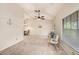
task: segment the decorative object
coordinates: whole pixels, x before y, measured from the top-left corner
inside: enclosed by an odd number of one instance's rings
[[[45,20],[44,16],[41,16],[40,14],[40,10],[33,10],[37,13],[37,17],[36,15],[35,18],[43,20]]]
[[[42,26],[37,26],[40,28],[42,28]]]
[[[24,20],[24,24],[26,24],[26,20]]]
[[[8,25],[12,25],[13,24],[11,19],[10,17],[7,23]]]
[[[54,23],[54,32],[56,29],[56,25]]]
[[[27,23],[28,18],[24,20],[24,24],[28,24]]]
[[[30,30],[26,30],[28,31],[24,31],[24,36],[29,35]]]

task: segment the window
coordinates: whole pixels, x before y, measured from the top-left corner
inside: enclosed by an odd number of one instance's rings
[[[79,10],[78,12],[78,30],[79,28]]]
[[[70,17],[69,15],[66,19],[67,22],[66,23],[67,29],[71,29],[70,24]]]
[[[75,29],[79,29],[79,11],[76,12],[64,18],[64,29],[70,29],[74,30]]]
[[[67,28],[66,23],[66,18],[62,20],[64,20],[64,29],[66,29]]]
[[[77,12],[76,12],[72,14],[71,17],[71,29],[77,29]]]
[[[62,34],[63,38],[62,36],[63,40],[68,42],[71,47],[72,47],[79,52],[79,10],[75,12],[68,16],[64,18],[64,23],[62,23],[64,27],[62,28],[64,28],[63,32],[63,36]]]

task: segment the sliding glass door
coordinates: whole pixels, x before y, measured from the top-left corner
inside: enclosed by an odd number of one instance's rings
[[[75,29],[79,29],[79,19],[78,14],[79,12],[76,12],[68,16],[63,19],[64,21],[64,29],[70,29],[74,30]]]

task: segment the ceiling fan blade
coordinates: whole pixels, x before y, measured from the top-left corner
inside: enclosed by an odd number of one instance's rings
[[[44,16],[41,16],[41,19],[44,20],[45,20]]]

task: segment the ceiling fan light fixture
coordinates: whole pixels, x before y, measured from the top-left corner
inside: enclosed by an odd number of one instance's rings
[[[38,18],[41,18],[39,15]]]
[[[38,15],[34,17],[40,19],[45,20],[44,16],[40,16],[40,10],[34,10],[37,14]]]

